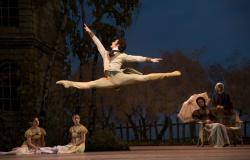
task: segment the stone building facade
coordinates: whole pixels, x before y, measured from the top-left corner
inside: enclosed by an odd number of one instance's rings
[[[60,14],[60,0],[1,0],[0,3],[0,127],[0,149],[8,149],[20,145],[24,139],[23,136],[24,132],[29,126],[28,122],[31,121],[34,116],[38,116],[41,114],[44,95],[45,93],[49,93],[49,97],[47,100],[45,112],[53,112],[56,116],[56,110],[60,109],[63,105],[60,101],[61,88],[55,85],[55,81],[64,77],[63,71],[65,55],[64,42],[64,37],[59,35],[60,34],[59,29],[62,22],[62,17]],[[50,65],[53,53],[55,56],[55,62]],[[51,76],[51,79],[46,78],[49,72]],[[45,119],[49,119],[48,115]],[[46,83],[47,87],[44,86]]]

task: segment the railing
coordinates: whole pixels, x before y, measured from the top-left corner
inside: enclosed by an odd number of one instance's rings
[[[133,129],[133,127],[127,124],[116,127],[116,132],[119,138],[126,142],[134,144],[150,144],[155,143],[160,144],[158,143],[169,144],[193,144],[197,143],[198,132],[199,128],[199,124],[193,123],[174,123],[167,128],[162,135],[162,136],[159,137],[159,133],[163,127],[165,125],[156,123],[154,124],[150,124],[143,127],[140,123],[135,127]],[[250,121],[244,121],[242,126],[241,129],[241,133],[243,137],[244,143],[249,144],[250,142]]]

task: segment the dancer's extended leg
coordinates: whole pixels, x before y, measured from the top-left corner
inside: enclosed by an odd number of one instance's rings
[[[65,88],[74,87],[79,89],[83,89],[100,88],[114,88],[115,86],[115,84],[110,81],[109,78],[101,78],[94,81],[86,82],[77,82],[65,80],[61,80],[56,82],[56,84],[62,84]]]
[[[144,81],[149,81],[161,79],[172,77],[181,76],[181,72],[177,71],[173,71],[175,72],[163,73],[153,73],[145,75],[142,75],[142,76],[141,80]]]
[[[163,73],[153,73],[145,75],[131,74],[123,74],[123,76],[119,78],[119,76],[116,80],[115,78],[115,81],[119,81],[120,83],[120,85],[126,85],[139,83],[144,82],[156,80],[168,78],[178,76],[182,75],[181,74],[181,72],[177,71],[173,71],[175,72]]]
[[[145,75],[131,74],[127,74],[121,73],[111,78],[101,78],[97,80],[88,82],[77,82],[65,80],[61,80],[56,82],[56,84],[60,84],[64,86],[65,88],[74,87],[80,89],[102,88],[115,88],[121,86],[138,83],[141,82],[151,81],[161,79],[178,76],[179,76],[182,74],[178,71],[173,71],[175,72],[165,73],[153,73]]]

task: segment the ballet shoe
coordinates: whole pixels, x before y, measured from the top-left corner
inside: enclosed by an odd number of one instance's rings
[[[173,73],[172,71],[172,76],[181,76],[181,72],[179,71],[174,71]]]

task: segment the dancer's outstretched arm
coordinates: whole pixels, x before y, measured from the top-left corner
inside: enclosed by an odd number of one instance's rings
[[[140,56],[129,55],[125,54],[123,58],[124,61],[129,62],[150,62],[157,63],[163,59],[161,58],[152,58]]]
[[[93,41],[96,45],[98,50],[102,57],[104,60],[104,58],[107,53],[107,51],[104,47],[101,42],[95,35],[91,30],[86,24],[84,24],[84,28],[87,33],[89,34]]]

